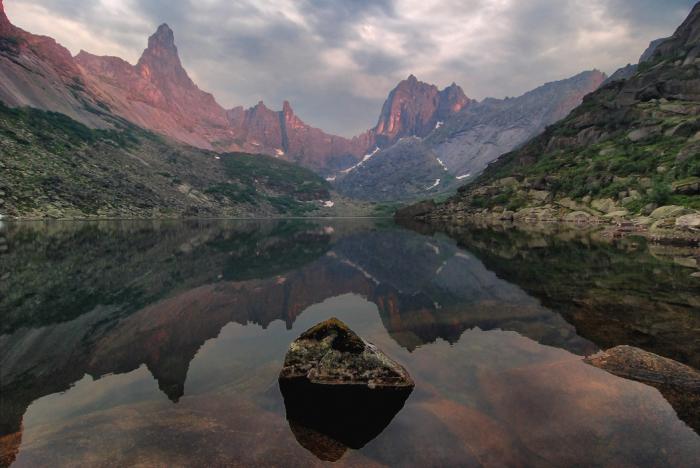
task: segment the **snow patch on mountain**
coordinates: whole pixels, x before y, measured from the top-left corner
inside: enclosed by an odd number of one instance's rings
[[[436,187],[440,184],[441,180],[439,177],[433,184],[425,189],[426,190],[430,190]]]
[[[348,168],[341,171],[341,173],[347,174],[348,173],[356,169],[361,166],[370,159],[381,150],[377,146],[372,152],[365,155],[364,156],[361,161],[354,165]]]

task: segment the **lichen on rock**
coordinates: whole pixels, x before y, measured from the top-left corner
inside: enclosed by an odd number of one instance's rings
[[[412,388],[414,383],[407,371],[373,345],[364,341],[346,325],[336,318],[332,318],[315,326],[303,333],[290,345],[279,380],[294,379],[305,379],[314,384],[336,385],[343,384],[363,385],[373,388]]]

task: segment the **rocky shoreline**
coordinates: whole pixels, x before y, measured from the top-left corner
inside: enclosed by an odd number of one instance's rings
[[[448,225],[465,225],[475,223],[484,225],[505,226],[527,225],[531,228],[544,225],[559,224],[577,228],[594,228],[600,230],[603,236],[615,238],[630,236],[642,236],[652,242],[687,245],[700,245],[700,211],[689,209],[681,206],[671,205],[654,208],[645,216],[632,216],[628,212],[614,209],[615,205],[608,205],[606,210],[597,210],[570,200],[534,207],[526,207],[514,212],[501,207],[477,210],[461,202],[451,201],[441,205],[427,201],[398,210],[395,215],[395,219],[400,220],[412,219],[438,227]]]

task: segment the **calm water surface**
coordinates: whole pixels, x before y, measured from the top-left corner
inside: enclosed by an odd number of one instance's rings
[[[422,234],[379,221],[312,221],[246,222],[235,221],[3,224],[0,233],[0,367],[0,466],[156,466],[312,466],[334,458],[339,466],[697,466],[700,452],[696,413],[674,409],[656,389],[611,375],[582,362],[581,357],[611,346],[628,343],[700,368],[700,280],[691,276],[698,252],[651,247],[638,240],[604,242],[587,233],[554,232],[547,234],[472,228],[444,234]],[[311,325],[335,315],[406,367],[417,385],[405,405],[381,434],[358,450],[320,441],[299,441],[289,425],[277,378],[289,343]]]

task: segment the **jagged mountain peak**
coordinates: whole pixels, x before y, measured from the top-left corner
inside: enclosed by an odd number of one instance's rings
[[[144,51],[139,61],[139,64],[156,61],[172,65],[181,67],[178,51],[175,42],[174,32],[167,24],[163,23],[157,29],[148,39],[148,46]]]
[[[150,48],[172,50],[176,51],[174,36],[174,32],[169,26],[168,24],[164,23],[159,26],[154,34],[149,37],[148,46]]]
[[[160,83],[173,83],[185,88],[194,88],[196,87],[185,70],[181,62],[177,48],[175,44],[174,32],[167,24],[163,23],[158,28],[154,34],[149,37],[147,46],[138,62],[136,67],[141,75]]]
[[[331,135],[305,124],[299,117],[295,116],[289,103],[283,104],[282,110],[270,110],[262,103],[249,109],[238,107],[228,110],[219,105],[211,94],[200,90],[190,78],[180,59],[174,33],[168,24],[161,24],[148,39],[148,44],[135,66],[118,57],[98,56],[82,51],[75,56],[52,39],[27,33],[12,25],[1,9],[0,16],[0,39],[11,38],[0,45],[14,57],[0,63],[0,71],[11,70],[8,81],[0,79],[0,100],[12,106],[29,105],[66,114],[86,125],[100,127],[111,126],[115,118],[122,119],[196,147],[221,151],[242,151],[268,154],[320,170],[335,170],[352,165],[375,146],[373,137],[368,131],[352,139]]]
[[[419,81],[412,73],[407,79],[400,82],[390,93],[383,106],[377,125],[373,130],[379,146],[386,147],[407,136],[425,136],[436,127],[439,122],[460,111],[470,101],[459,86],[454,84],[441,91],[435,85]]]

